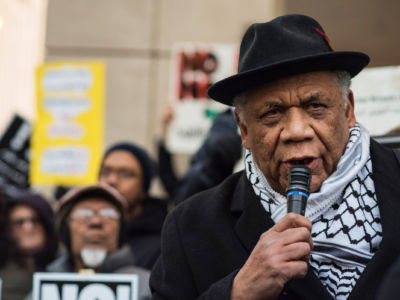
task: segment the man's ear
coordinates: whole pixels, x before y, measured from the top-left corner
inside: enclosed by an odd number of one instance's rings
[[[352,91],[350,89],[348,97],[348,102],[346,110],[346,117],[348,125],[349,128],[354,127],[356,122],[356,120],[354,110],[354,96]]]
[[[241,114],[238,113],[237,109],[235,109],[235,117],[240,130],[241,137],[243,146],[247,149],[250,149],[250,147],[248,139],[248,134],[247,126],[245,122],[242,118],[243,118],[243,114],[241,117]]]

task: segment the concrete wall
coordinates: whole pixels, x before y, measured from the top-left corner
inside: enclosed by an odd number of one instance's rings
[[[342,0],[329,1],[311,0],[285,0],[284,6],[287,13],[300,13],[310,15],[317,19],[324,28],[335,50],[358,50],[367,53],[371,58],[370,66],[400,65],[400,44],[398,40],[398,36],[400,21],[398,14],[400,10],[400,2],[395,0],[378,1],[366,0],[354,0],[350,1]]]

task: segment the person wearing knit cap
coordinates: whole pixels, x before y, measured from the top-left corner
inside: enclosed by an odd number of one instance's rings
[[[127,242],[130,246],[135,258],[135,265],[145,268],[150,270],[158,257],[160,252],[160,237],[162,225],[167,213],[167,202],[150,196],[149,190],[152,180],[156,173],[156,165],[144,149],[134,144],[126,142],[121,142],[113,145],[106,150],[101,165],[99,176],[99,182],[106,183],[118,190],[126,199],[128,203],[127,214],[126,234]]]
[[[143,203],[147,195],[153,177],[155,173],[155,164],[144,149],[131,143],[119,143],[110,147],[105,153],[103,159],[99,177],[99,181],[106,182],[120,191],[128,201],[128,217],[133,218],[140,213],[143,207]]]
[[[237,74],[214,83],[208,90],[209,96],[219,102],[235,108],[235,115],[245,152],[245,169],[229,177],[216,187],[192,196],[170,212],[164,224],[162,239],[162,253],[152,271],[150,283],[154,299],[316,299],[375,299],[383,277],[398,256],[400,247],[398,213],[400,209],[400,165],[394,152],[373,140],[366,129],[355,119],[355,96],[350,88],[351,81],[369,62],[369,57],[362,52],[334,50],[322,26],[312,17],[296,14],[287,14],[262,23],[254,23],[246,31],[241,42]],[[292,196],[306,200],[297,212],[290,210]],[[295,169],[311,175],[301,182],[297,176],[289,176]],[[293,189],[300,181],[302,189]]]

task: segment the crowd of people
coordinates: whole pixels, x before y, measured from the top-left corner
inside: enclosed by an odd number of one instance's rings
[[[211,98],[230,107],[217,116],[203,144],[192,158],[186,173],[178,179],[171,160],[171,154],[165,146],[165,134],[172,116],[169,110],[163,118],[163,131],[159,142],[157,163],[133,141],[114,144],[105,151],[96,185],[71,187],[59,200],[54,211],[43,197],[30,191],[22,191],[12,196],[0,196],[0,277],[3,281],[3,299],[29,299],[33,272],[68,272],[133,273],[139,275],[139,299],[296,299],[396,299],[398,293],[400,240],[397,235],[400,229],[397,213],[400,209],[400,153],[374,141],[362,124],[358,123],[354,112],[355,96],[350,88],[351,81],[369,62],[369,57],[362,52],[334,51],[322,26],[311,17],[300,15],[285,15],[268,22],[252,24],[244,35],[240,49],[238,73],[212,85],[208,92]],[[286,192],[290,167],[307,166],[312,174],[308,201],[304,215],[287,212]],[[152,180],[159,175],[169,199],[156,199],[149,193]],[[244,170],[233,174],[234,166],[243,157]]]
[[[98,183],[71,187],[59,187],[55,193],[56,203],[54,208],[49,205],[50,201],[32,190],[22,190],[12,195],[1,194],[0,201],[0,277],[2,281],[2,293],[3,299],[17,300],[32,299],[32,277],[35,272],[116,273],[133,273],[139,276],[139,299],[150,299],[151,295],[149,284],[150,272],[161,252],[161,230],[169,209],[193,194],[217,184],[232,173],[234,164],[241,158],[241,143],[233,113],[229,109],[216,119],[204,144],[194,156],[186,174],[179,180],[173,167],[173,157],[165,145],[165,139],[161,136],[158,146],[159,150],[158,160],[154,160],[145,149],[132,142],[121,142],[113,144],[105,151],[99,168]],[[150,195],[150,188],[153,180],[158,174],[165,185],[167,195],[163,200]],[[168,131],[168,125],[174,116],[170,115],[167,122],[163,121],[163,129]],[[171,178],[175,179],[173,191],[167,181]],[[231,157],[224,157],[225,150],[231,152]],[[219,137],[226,139],[222,143],[218,142]],[[224,122],[230,125],[224,127]],[[210,164],[211,160],[217,164]]]

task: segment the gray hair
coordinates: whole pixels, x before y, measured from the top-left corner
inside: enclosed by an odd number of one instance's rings
[[[344,110],[348,109],[347,108],[348,102],[348,98],[350,91],[351,81],[351,77],[348,71],[341,70],[337,70],[332,72],[337,83],[341,91],[343,100],[344,100]],[[234,97],[232,104],[235,108],[235,110],[238,114],[240,119],[243,121],[242,114],[244,104],[246,100],[248,91],[244,91]]]
[[[235,111],[238,115],[240,119],[243,123],[245,121],[243,117],[243,107],[246,100],[248,91],[245,91],[235,96],[232,102],[232,105],[235,109]]]
[[[344,101],[344,110],[346,111],[348,103],[348,97],[350,92],[351,82],[351,77],[349,73],[350,72],[339,70],[341,71],[334,71],[333,73],[337,83],[340,89],[341,89],[342,97]]]

